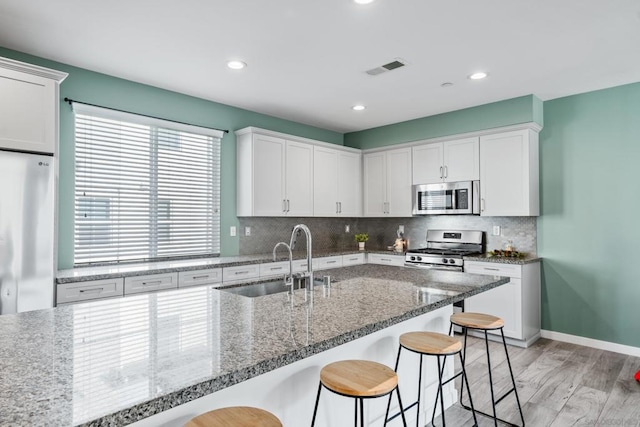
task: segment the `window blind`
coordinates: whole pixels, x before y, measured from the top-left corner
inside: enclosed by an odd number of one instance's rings
[[[194,255],[218,255],[220,250],[220,139],[223,132],[90,106],[74,104],[75,120],[75,200],[74,263],[79,264],[157,259]]]

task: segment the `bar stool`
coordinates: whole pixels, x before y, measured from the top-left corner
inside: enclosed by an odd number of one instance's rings
[[[415,406],[417,407],[417,417],[416,424],[418,427],[419,419],[419,411],[421,391],[422,369],[423,356],[436,356],[438,365],[438,375],[439,383],[430,425],[435,426],[434,422],[436,410],[438,403],[438,395],[440,398],[440,403],[443,427],[446,426],[445,415],[444,400],[442,390],[443,386],[455,379],[458,375],[462,374],[464,381],[467,382],[467,390],[473,414],[474,425],[478,425],[474,410],[464,365],[464,358],[462,352],[462,345],[459,339],[447,335],[433,332],[409,332],[401,335],[399,341],[400,343],[396,361],[395,370],[398,370],[402,348],[419,354],[420,358],[418,382],[418,396],[416,401],[405,408],[405,411]],[[447,356],[454,356],[458,354],[460,358],[462,369],[461,373],[450,378],[443,382],[443,375]],[[396,413],[390,420],[397,416]]]
[[[256,408],[238,406],[240,407],[230,407],[213,410],[192,418],[184,427],[282,427],[281,422],[272,414],[264,410]]]
[[[323,387],[337,394],[355,399],[355,422],[354,426],[358,426],[358,412],[360,415],[360,426],[364,427],[364,409],[363,400],[390,395],[396,391],[405,427],[406,423],[398,386],[398,378],[396,372],[384,365],[376,362],[361,360],[346,360],[332,363],[323,367],[320,373],[320,380],[311,427],[315,426],[315,421],[319,404],[320,396]],[[384,425],[386,425],[389,409],[388,405]]]
[[[467,339],[468,328],[483,331],[484,335],[487,359],[493,416],[481,411],[475,411],[481,414],[494,419],[494,425],[497,426],[497,422],[500,421],[508,425],[517,427],[517,425],[496,417],[496,405],[499,403],[512,392],[514,393],[518,407],[523,427],[525,426],[525,422],[517,391],[516,385],[510,361],[506,342],[503,331],[504,322],[501,318],[487,314],[479,313],[464,312],[453,314],[450,318],[451,323],[449,333],[450,335],[454,324],[455,325],[462,327],[464,332],[464,346],[463,355],[466,355]],[[490,358],[488,334],[489,330],[500,330],[501,335],[507,362],[513,386],[500,397],[496,401],[493,387],[491,361]],[[462,392],[463,384],[461,388],[460,400],[463,407],[470,409],[466,405],[462,404]]]

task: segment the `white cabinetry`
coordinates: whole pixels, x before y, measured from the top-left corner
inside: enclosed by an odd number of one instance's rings
[[[475,180],[479,180],[479,137],[471,137],[462,139],[442,142],[430,143],[412,147],[412,174],[413,184],[426,184]]]
[[[330,256],[328,257],[313,258],[312,262],[314,271],[334,268],[338,268],[343,266],[343,260],[342,256]]]
[[[364,216],[375,217],[383,216],[396,217],[408,217],[412,215],[411,170],[411,148],[401,148],[364,154]]]
[[[526,347],[540,337],[540,262],[518,265],[469,261],[465,261],[464,267],[465,273],[510,277],[510,282],[469,298],[465,300],[465,311],[485,313],[500,317],[504,320],[504,332],[505,336],[513,339],[512,343]],[[489,333],[499,335],[499,331],[489,331]]]
[[[314,216],[326,217],[341,216],[360,216],[362,212],[361,167],[361,154],[357,152],[345,151],[322,146],[314,146],[314,176],[313,180],[314,186]]]
[[[178,272],[178,287],[180,288],[194,286],[201,286],[208,285],[219,286],[222,281],[222,268],[216,268],[214,269],[209,269]]]
[[[237,131],[237,183],[238,187],[237,204],[238,216],[313,216],[313,145],[288,140],[275,136],[265,135],[251,131]]]
[[[265,277],[278,276],[283,276],[289,273],[289,261],[282,261],[280,262],[264,263],[259,265],[259,274],[261,278]]]
[[[405,259],[404,255],[387,254],[373,253],[369,253],[367,256],[367,262],[370,264],[388,265],[395,266],[404,266]]]
[[[539,216],[539,170],[538,133],[532,130],[523,130],[480,136],[480,178],[481,216]]]
[[[143,293],[170,289],[174,289],[178,287],[178,272],[173,273],[159,274],[139,276],[127,277],[124,280],[124,293],[125,295],[137,293]]]
[[[223,267],[223,281],[225,285],[231,283],[240,283],[244,281],[249,281],[260,277],[260,267],[259,264],[247,265],[232,267]]]
[[[68,74],[0,57],[0,124],[0,148],[41,153],[55,153],[58,136],[58,125],[59,83],[65,79]]]
[[[57,305],[90,300],[118,297],[122,297],[124,293],[124,278],[114,278],[110,279],[105,279],[80,282],[57,284],[57,296],[56,301]]]
[[[365,253],[357,253],[359,254],[343,255],[343,266],[345,267],[355,265],[361,265],[366,263],[366,258]]]

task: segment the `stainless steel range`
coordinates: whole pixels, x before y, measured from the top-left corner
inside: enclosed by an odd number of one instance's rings
[[[427,247],[420,249],[411,249],[406,253],[405,260],[405,266],[458,271],[463,271],[463,256],[475,254],[479,254],[484,252],[483,238],[483,231],[440,230],[427,230]]]

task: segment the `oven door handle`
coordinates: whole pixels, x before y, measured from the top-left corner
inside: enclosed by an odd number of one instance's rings
[[[422,269],[436,270],[440,270],[455,271],[462,272],[463,270],[462,266],[449,266],[443,265],[425,264],[405,262],[404,266],[406,267]]]

